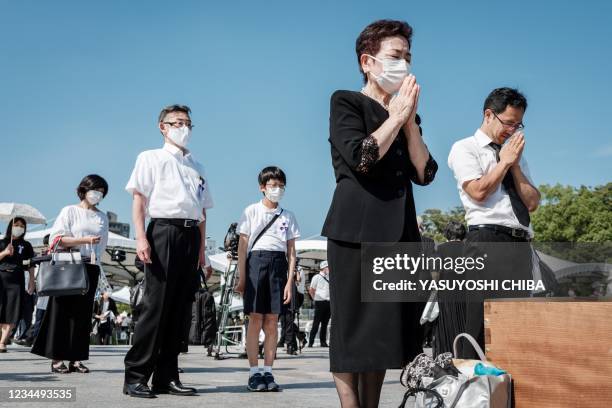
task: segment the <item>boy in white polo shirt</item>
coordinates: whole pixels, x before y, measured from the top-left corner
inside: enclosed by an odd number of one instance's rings
[[[243,294],[245,315],[249,315],[249,320],[246,343],[250,370],[247,388],[251,391],[278,391],[279,387],[272,374],[272,367],[276,352],[278,316],[290,302],[296,257],[295,240],[301,235],[293,212],[281,208],[278,204],[284,194],[287,177],[279,167],[265,167],[260,173],[258,179],[260,190],[264,196],[262,200],[247,207],[243,213],[238,228],[240,235],[238,255],[239,280],[236,286],[236,291]],[[258,366],[259,334],[262,328],[265,334],[264,351],[264,365],[262,374]]]

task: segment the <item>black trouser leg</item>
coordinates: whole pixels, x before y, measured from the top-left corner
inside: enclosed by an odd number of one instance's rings
[[[321,319],[320,338],[320,342],[323,344],[327,343],[327,329],[330,318],[331,313],[330,306],[330,302],[328,301],[316,302],[321,303],[320,307],[321,313]]]
[[[36,311],[35,322],[33,326],[32,333],[32,339],[35,339],[38,335],[42,321],[44,317],[45,311],[45,309],[37,309]]]
[[[508,245],[501,250],[501,245],[497,246],[495,258],[484,272],[490,276],[498,279],[521,278],[530,279],[532,266],[531,257],[531,250],[525,240],[515,238],[505,233],[484,228],[468,232],[465,242],[465,256],[475,258],[482,255],[483,248],[487,248],[487,243],[504,243]],[[465,331],[476,339],[483,350],[485,349],[484,320],[484,301],[468,301],[466,305]],[[473,347],[464,339],[460,339],[458,349],[459,358],[478,359],[477,355]],[[467,273],[465,279],[479,279],[479,274]],[[518,246],[512,245],[519,242]]]
[[[29,295],[26,293],[23,304],[22,313],[22,321],[19,325],[21,330],[20,331],[19,339],[24,340],[28,338],[30,333],[30,329],[32,326],[32,319],[34,311],[35,299],[35,295]]]
[[[278,344],[283,344],[283,346],[286,342],[286,338],[288,334],[287,326],[286,325],[286,321],[288,314],[288,310],[283,313],[279,315],[279,320],[281,328],[281,333],[278,342]]]
[[[200,233],[198,228],[185,228],[152,221],[147,228],[147,236],[151,250],[152,263],[145,265],[145,292],[142,311],[135,329],[132,348],[128,352],[125,358],[125,382],[130,383],[147,383],[151,375],[154,374],[154,381],[159,384],[178,378],[177,365],[182,337],[182,326],[186,296],[193,296],[193,286],[197,272],[198,254],[200,243]]]
[[[309,345],[313,345],[317,332],[318,332],[322,317],[321,305],[321,301],[315,301],[315,310],[312,329],[311,329],[309,341]]]
[[[286,334],[285,340],[288,347],[292,347],[293,349],[297,349],[295,326],[294,322],[295,316],[293,309],[289,308],[285,311],[284,315],[284,330]]]

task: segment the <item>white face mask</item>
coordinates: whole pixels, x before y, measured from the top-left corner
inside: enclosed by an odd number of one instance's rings
[[[25,229],[22,227],[17,226],[13,226],[12,230],[12,234],[13,236],[18,238],[22,236],[25,232]]]
[[[190,139],[191,135],[191,130],[186,125],[180,128],[176,128],[171,126],[167,133],[167,137],[177,145],[181,147],[186,147]]]
[[[265,196],[267,199],[274,203],[276,203],[280,202],[283,197],[284,193],[284,189],[280,187],[266,187]]]
[[[103,193],[99,191],[95,190],[91,190],[86,193],[86,199],[89,203],[89,204],[94,206],[98,204],[102,199],[103,197]]]
[[[382,60],[372,56],[367,55],[377,61],[381,62],[383,65],[383,71],[379,76],[371,72],[372,75],[380,87],[389,94],[394,94],[400,89],[403,81],[410,72],[410,64],[403,59],[386,58]]]

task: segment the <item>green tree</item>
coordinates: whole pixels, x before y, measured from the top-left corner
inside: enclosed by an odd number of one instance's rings
[[[565,186],[558,184],[554,186],[543,185],[538,188],[542,194],[541,206],[532,215],[532,224],[535,234],[534,240],[542,242],[594,242],[599,243],[612,241],[612,182],[594,188],[583,186],[579,187]]]
[[[612,182],[601,186],[591,187],[583,186],[579,187],[556,185],[542,185],[538,188],[542,194],[541,206],[531,215],[532,224],[535,234],[534,241],[545,242],[589,242],[600,243],[612,241]],[[422,214],[424,231],[424,235],[433,238],[437,243],[446,241],[443,235],[444,229],[450,220],[465,223],[465,212],[462,206],[458,206],[446,211],[435,209],[428,209]]]
[[[445,242],[446,240],[443,234],[446,225],[451,221],[457,221],[461,223],[465,223],[465,212],[462,206],[458,206],[447,211],[443,211],[439,209],[427,209],[422,215],[424,231],[424,235],[433,239],[437,242]]]

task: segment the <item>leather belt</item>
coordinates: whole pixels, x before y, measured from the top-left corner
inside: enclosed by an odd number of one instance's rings
[[[196,227],[201,223],[197,220],[189,219],[179,219],[157,218],[153,218],[152,221],[159,222],[166,224],[188,228]]]
[[[468,230],[471,231],[481,229],[488,229],[504,233],[513,237],[516,238],[528,240],[530,239],[529,233],[527,230],[516,228],[512,228],[500,225],[490,224],[481,224],[477,225],[472,225],[468,226]]]

